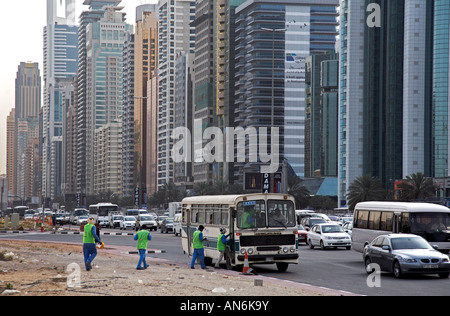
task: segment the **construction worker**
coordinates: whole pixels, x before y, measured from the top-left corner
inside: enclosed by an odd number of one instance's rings
[[[84,227],[83,242],[83,249],[84,259],[86,271],[90,271],[92,268],[92,262],[97,254],[96,242],[101,244],[101,241],[96,232],[96,229],[94,225],[94,218],[89,218],[87,223]]]
[[[204,252],[203,243],[206,239],[206,237],[203,237],[203,233],[204,227],[203,225],[199,225],[198,230],[194,232],[193,237],[193,250],[194,248],[193,256],[190,267],[192,268],[190,269],[194,269],[195,260],[199,257],[201,266],[202,269],[206,269],[205,263],[204,260]]]
[[[148,241],[152,239],[152,237],[148,231],[144,229],[142,229],[138,231],[134,237],[134,240],[137,240],[137,248],[139,252],[140,258],[137,265],[137,270],[142,270],[147,269],[149,265],[146,262],[146,256]],[[143,268],[142,266],[143,263]]]
[[[226,228],[222,227],[224,228],[220,228],[220,233],[218,237],[217,248],[219,252],[219,258],[215,265],[215,268],[219,268],[220,261],[225,257],[227,268],[229,271],[231,268],[231,264],[230,251],[228,247],[227,246],[228,241],[227,239],[230,235],[231,234],[226,235]]]

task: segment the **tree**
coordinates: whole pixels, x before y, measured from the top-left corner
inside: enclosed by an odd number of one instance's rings
[[[435,195],[435,188],[433,182],[430,178],[425,177],[424,173],[418,172],[406,177],[406,180],[402,180],[402,181],[398,186],[401,192],[401,201],[409,201],[431,197]]]
[[[307,207],[309,203],[309,199],[311,194],[309,190],[303,185],[302,184],[303,180],[302,182],[301,178],[295,175],[296,176],[290,177],[288,179],[288,184],[289,188],[288,190],[288,194],[292,195],[295,199],[297,208],[302,209],[306,208]]]
[[[354,210],[357,203],[367,201],[374,201],[385,200],[387,195],[386,191],[383,187],[380,180],[377,178],[366,174],[361,177],[356,178],[349,187],[347,196],[348,204],[350,210]]]

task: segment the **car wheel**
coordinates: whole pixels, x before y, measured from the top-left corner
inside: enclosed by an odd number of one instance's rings
[[[371,265],[371,259],[367,256],[365,259],[365,269],[367,274],[370,274],[374,272],[374,270],[372,266]]]
[[[314,245],[313,245],[311,240],[308,241],[309,247],[310,249],[314,249]]]
[[[393,265],[393,273],[396,278],[400,278],[402,277],[402,273],[400,265],[398,261],[395,261]]]
[[[320,244],[320,246],[321,250],[325,250],[326,248],[324,245],[323,241],[321,239]]]

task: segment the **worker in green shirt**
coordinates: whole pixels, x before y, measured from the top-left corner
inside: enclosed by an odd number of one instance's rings
[[[199,225],[198,230],[194,232],[193,237],[193,250],[194,248],[193,256],[190,267],[192,268],[190,269],[194,269],[195,260],[196,260],[198,256],[200,259],[201,267],[202,269],[206,269],[205,263],[204,260],[204,254],[203,241],[206,240],[206,237],[203,237],[203,233],[204,227],[203,225]]]
[[[217,248],[219,252],[219,258],[215,265],[215,268],[219,268],[220,261],[225,257],[227,268],[229,271],[231,268],[231,262],[230,251],[228,247],[227,246],[228,241],[230,241],[226,239],[230,236],[230,234],[226,235],[226,228],[222,227],[224,228],[220,228],[220,233],[218,237]]]
[[[149,265],[146,262],[146,256],[148,241],[152,239],[152,237],[148,231],[144,229],[139,230],[134,237],[134,240],[137,240],[137,248],[139,252],[140,258],[137,265],[137,270],[142,270],[147,269]]]
[[[94,225],[94,218],[89,218],[87,223],[84,227],[83,242],[83,249],[84,259],[86,271],[90,271],[92,268],[92,262],[97,255],[97,251],[95,243],[102,243],[96,232],[96,229]]]

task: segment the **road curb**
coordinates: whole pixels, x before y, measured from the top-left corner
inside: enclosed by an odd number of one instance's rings
[[[166,253],[166,251],[164,250],[149,250],[148,249],[147,254],[157,254]],[[130,251],[126,252],[119,252],[122,254],[139,254],[139,252],[137,251]]]
[[[20,231],[14,230],[12,231],[0,230],[0,233],[5,234],[12,234],[10,233],[14,234],[23,233],[28,233],[25,231]]]

